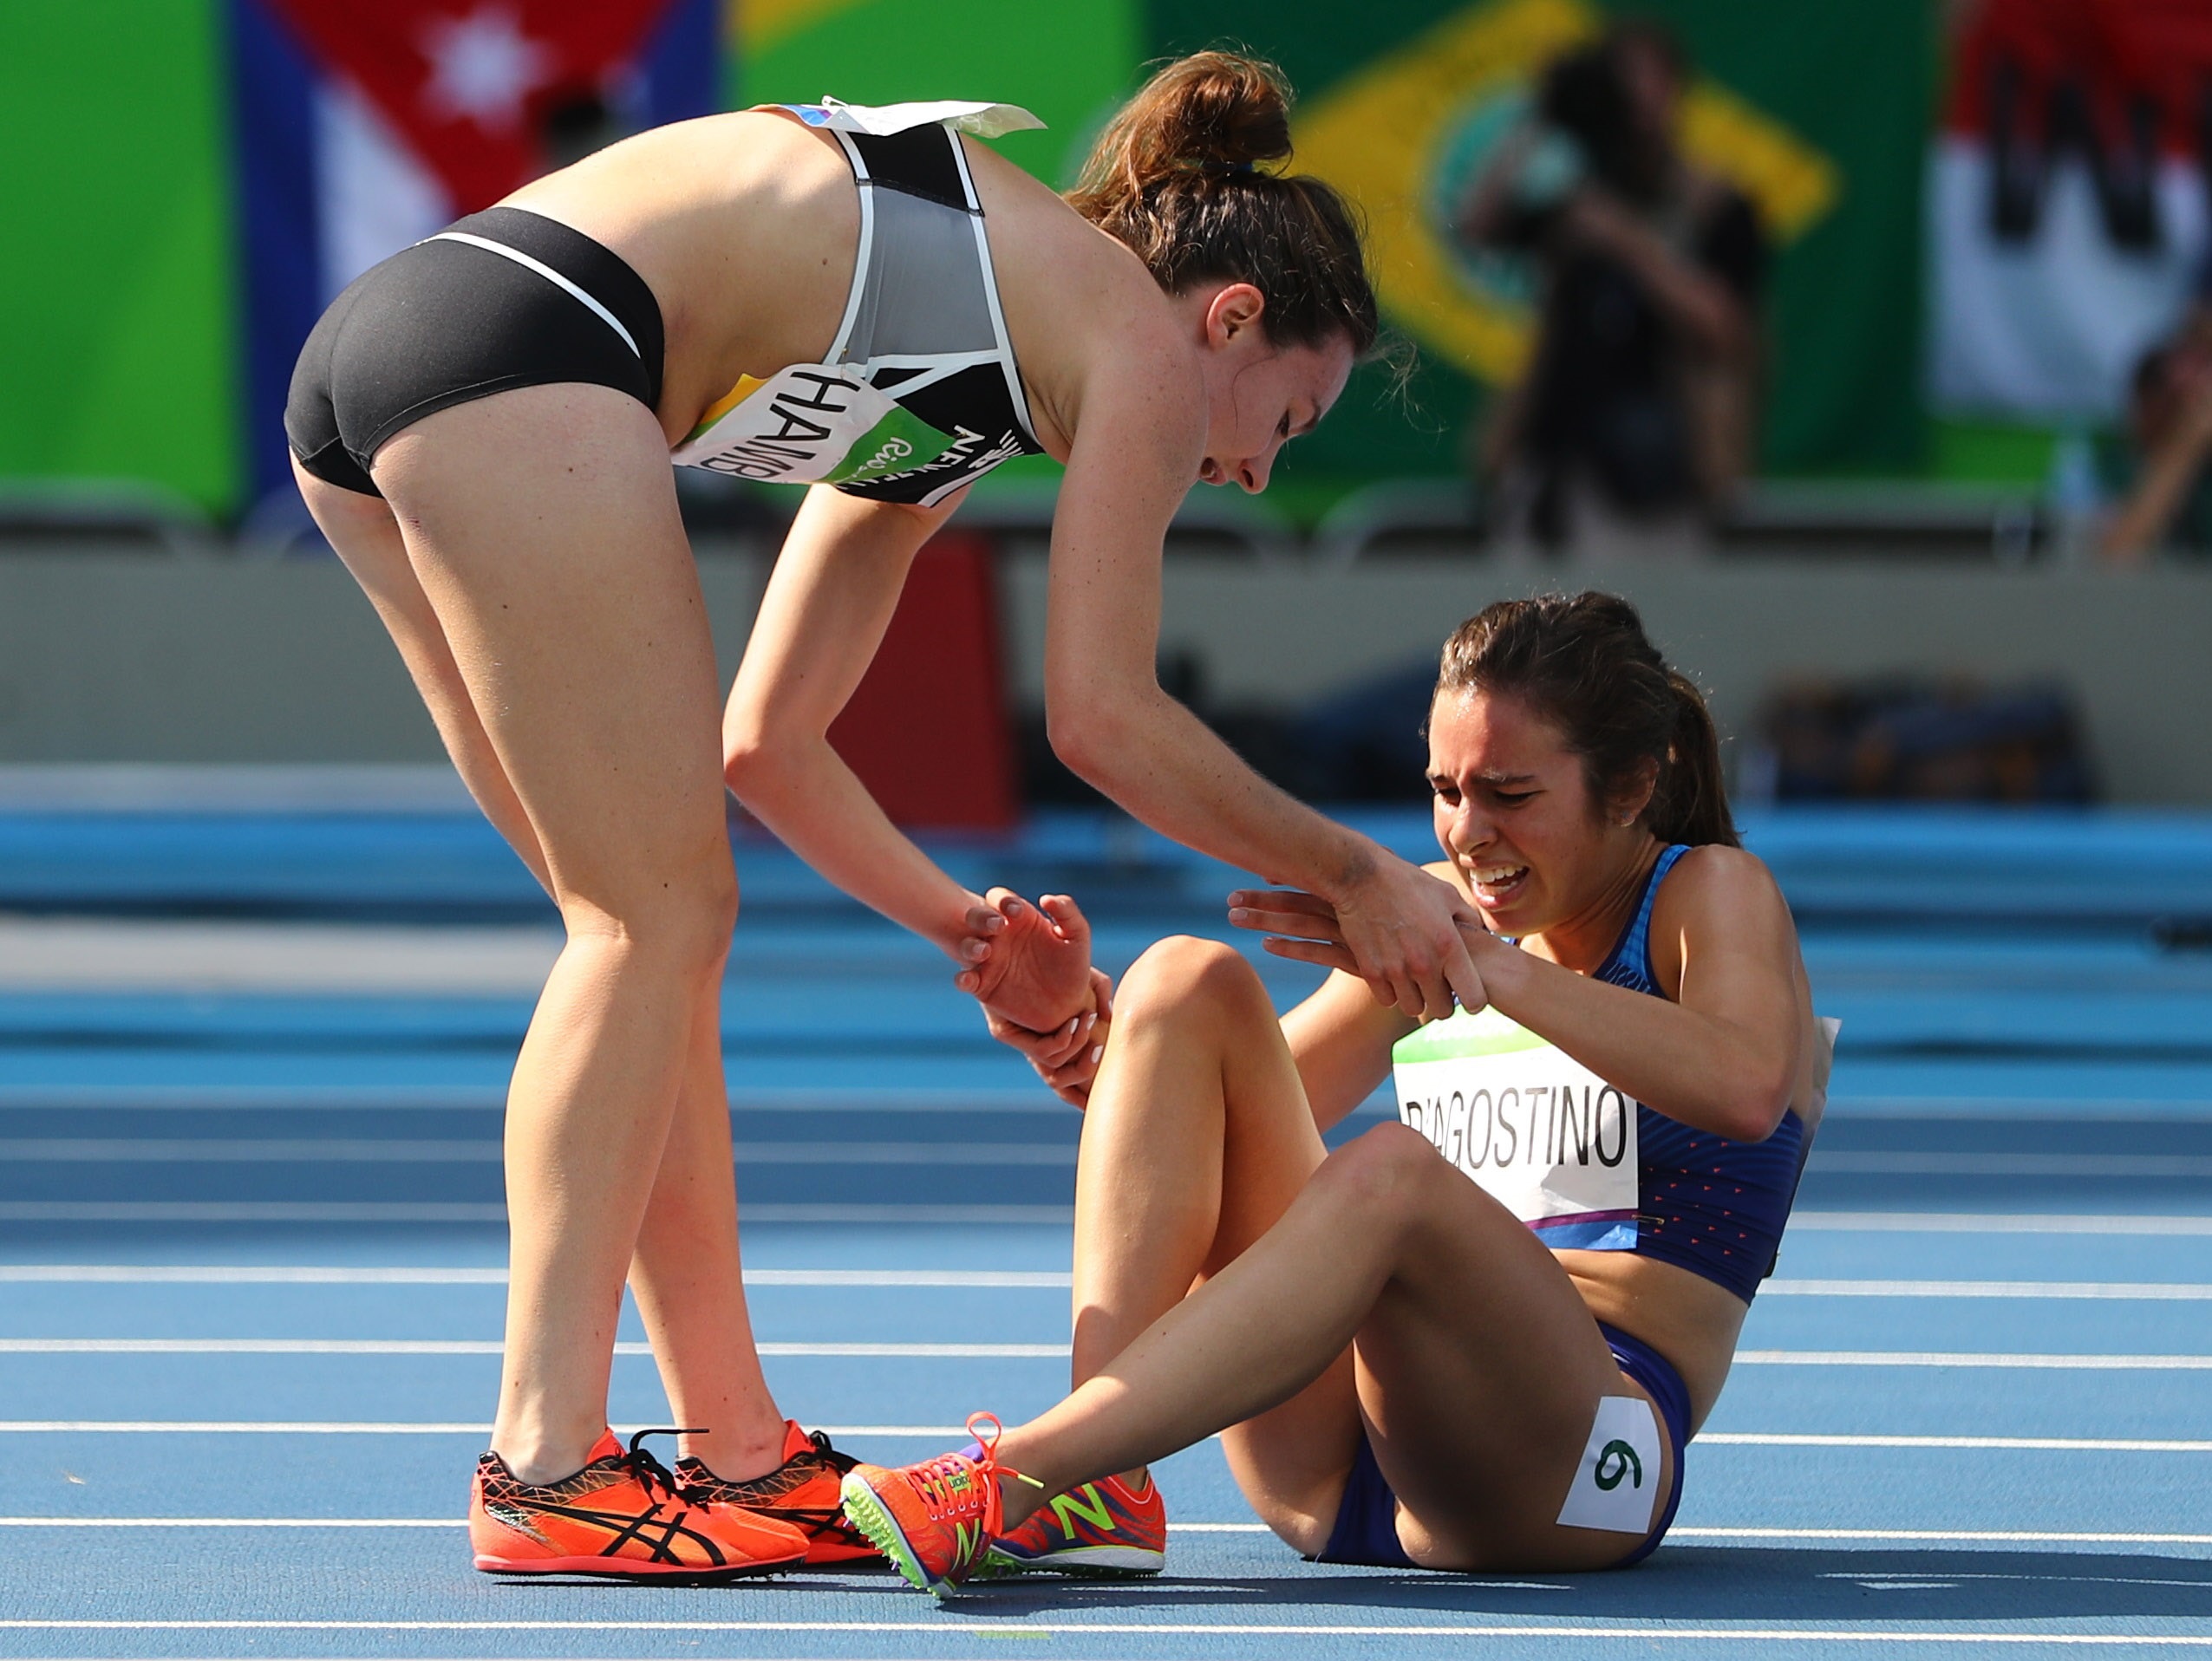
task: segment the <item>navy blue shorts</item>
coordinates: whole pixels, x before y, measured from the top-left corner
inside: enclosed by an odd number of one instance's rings
[[[1367,1438],[1363,1433],[1328,1542],[1315,1561],[1406,1568],[1417,1567],[1399,1541],[1395,1524],[1395,1496],[1380,1471]],[[1614,1567],[1627,1567],[1641,1561],[1656,1549],[1677,1514],[1683,1482],[1683,1452],[1688,1438],[1689,1404],[1686,1385],[1672,1364],[1639,1339],[1601,1321],[1598,1326],[1622,1372],[1648,1391],[1659,1410],[1674,1463],[1671,1487],[1657,1523],[1641,1542]]]

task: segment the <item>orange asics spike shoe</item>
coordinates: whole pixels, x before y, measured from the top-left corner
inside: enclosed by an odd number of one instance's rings
[[[1164,1567],[1167,1517],[1158,1484],[1146,1475],[1139,1490],[1116,1476],[1082,1485],[1055,1496],[1018,1527],[991,1544],[982,1575],[1045,1573],[1095,1576],[1140,1576],[1158,1573]]]
[[[979,1456],[951,1452],[919,1464],[892,1469],[859,1462],[842,1478],[844,1514],[914,1584],[943,1600],[979,1567],[1000,1527],[1002,1512],[998,1478],[1002,1475],[1033,1481],[997,1463],[994,1452],[1002,1430],[995,1416],[971,1414],[967,1426],[980,1445]]]
[[[646,1436],[678,1432],[650,1430],[636,1432],[626,1449],[611,1430],[604,1433],[582,1470],[559,1482],[538,1486],[519,1482],[495,1452],[480,1456],[468,1519],[475,1568],[489,1573],[584,1575],[624,1580],[720,1580],[795,1567],[805,1560],[810,1541],[801,1529],[767,1515],[694,1500],[683,1494],[673,1475],[640,1445]]]
[[[795,1526],[808,1537],[807,1566],[819,1567],[878,1558],[876,1548],[845,1518],[841,1509],[841,1479],[859,1462],[832,1448],[825,1433],[806,1431],[794,1421],[786,1421],[781,1465],[760,1477],[737,1482],[719,1478],[698,1458],[679,1459],[675,1470],[687,1496],[759,1512]]]

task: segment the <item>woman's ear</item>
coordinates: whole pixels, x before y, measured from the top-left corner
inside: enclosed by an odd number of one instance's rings
[[[1208,344],[1220,349],[1239,335],[1259,329],[1265,307],[1264,295],[1252,283],[1239,282],[1225,284],[1208,303],[1204,319]]]
[[[1647,757],[1641,759],[1608,803],[1608,816],[1615,823],[1624,827],[1633,824],[1649,805],[1654,793],[1659,776],[1659,763],[1654,758]]]

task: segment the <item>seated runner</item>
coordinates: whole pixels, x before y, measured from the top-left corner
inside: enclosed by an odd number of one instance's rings
[[[1229,947],[1186,937],[1155,945],[1126,976],[1097,1075],[1047,1073],[1065,1096],[1088,1103],[1077,1182],[1073,1393],[1036,1420],[1002,1431],[988,1414],[970,1447],[901,1470],[860,1465],[844,1482],[846,1514],[915,1581],[942,1596],[969,1576],[1017,1568],[1152,1572],[1164,1562],[1165,1512],[1145,1464],[1219,1430],[1236,1480],[1257,1514],[1294,1549],[1321,1561],[1472,1571],[1567,1571],[1633,1565],[1657,1547],[1680,1501],[1682,1450],[1719,1395],[1752,1296],[1772,1265],[1825,1093],[1833,1032],[1817,1020],[1788,907],[1765,866],[1739,847],[1723,792],[1714,728],[1697,689],[1664,664],[1625,601],[1591,594],[1494,604],[1446,643],[1428,730],[1441,875],[1486,923],[1468,942],[1490,1003],[1419,1027],[1354,976],[1328,904],[1308,895],[1250,890],[1230,896],[1232,923],[1269,933],[1268,949],[1336,971],[1279,1023],[1258,975]],[[1400,1117],[1330,1154],[1321,1139],[1395,1069]]]

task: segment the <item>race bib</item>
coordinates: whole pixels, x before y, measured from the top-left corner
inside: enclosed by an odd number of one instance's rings
[[[1495,1009],[1460,1012],[1421,1028],[1393,1047],[1393,1074],[1400,1121],[1426,1137],[1452,1163],[1536,1232],[1545,1245],[1555,1249],[1633,1250],[1637,1243],[1638,1170],[1635,1102],[1542,1039]]]
[[[1556,1520],[1558,1525],[1636,1534],[1648,1534],[1659,1498],[1661,1468],[1661,1433],[1650,1404],[1640,1397],[1602,1397],[1595,1419],[1563,1507]]]
[[[671,453],[674,463],[767,483],[857,485],[924,467],[977,435],[948,435],[923,420],[850,371],[821,364],[787,367],[767,381],[742,380],[730,394],[711,407],[688,439]]]

